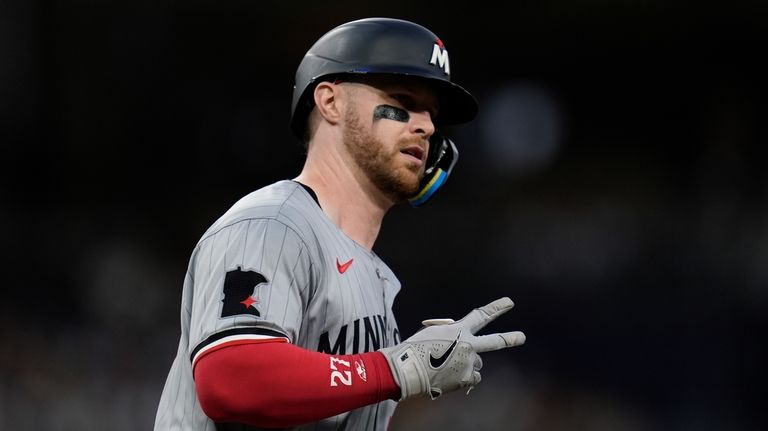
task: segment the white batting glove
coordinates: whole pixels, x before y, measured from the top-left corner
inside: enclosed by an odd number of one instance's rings
[[[525,342],[525,335],[519,331],[477,336],[473,335],[496,318],[511,309],[514,305],[510,298],[505,297],[496,300],[487,305],[473,310],[462,319],[456,322],[451,319],[431,319],[423,321],[424,327],[412,336],[396,346],[380,349],[388,361],[395,380],[401,390],[400,401],[425,394],[435,399],[444,393],[460,388],[473,387],[480,382],[482,361],[477,353],[487,352],[520,345]]]

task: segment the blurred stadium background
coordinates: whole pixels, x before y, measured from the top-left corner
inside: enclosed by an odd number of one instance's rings
[[[768,166],[764,56],[768,37],[768,6],[763,2],[677,5],[664,1],[555,0],[450,4],[393,0],[385,2],[129,1],[0,1],[0,212],[4,289],[0,309],[0,430],[151,430],[159,395],[177,346],[181,286],[189,254],[200,235],[235,200],[255,188],[298,174],[303,158],[287,127],[293,72],[311,43],[336,24],[370,15],[411,19],[434,30],[449,48],[453,78],[478,96],[482,111],[473,123],[450,131],[462,155],[451,182],[433,203],[421,209],[395,208],[386,220],[375,250],[391,265],[405,286],[395,306],[403,334],[411,334],[425,317],[458,316],[503,294],[512,297],[518,306],[489,329],[523,329],[529,342],[518,350],[485,354],[484,382],[468,397],[454,392],[440,400],[403,402],[391,425],[394,430],[756,430],[765,427],[766,343],[768,287]]]

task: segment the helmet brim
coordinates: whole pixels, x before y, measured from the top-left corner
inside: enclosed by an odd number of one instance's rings
[[[440,106],[439,112],[437,116],[434,120],[438,125],[449,125],[466,123],[474,119],[478,112],[478,102],[469,92],[459,85],[450,82],[438,80],[430,78],[424,78],[433,81],[437,89],[438,98]]]
[[[349,72],[345,75],[373,75],[396,76],[408,76],[422,79],[431,85],[438,97],[439,109],[439,115],[434,119],[437,124],[444,125],[462,124],[470,121],[476,117],[479,108],[477,100],[465,89],[459,85],[444,79],[436,78],[432,70],[423,70],[402,65],[394,65],[390,67],[380,67]]]
[[[305,89],[306,94],[301,98],[309,101],[307,94],[321,81],[334,79],[340,76],[404,76],[414,77],[423,80],[431,86],[438,99],[439,109],[437,117],[433,119],[436,125],[452,125],[465,123],[474,119],[478,113],[479,107],[477,100],[465,89],[459,85],[446,80],[435,78],[431,72],[423,72],[416,69],[404,71],[408,68],[397,66],[391,69],[363,70],[356,70],[330,74],[313,78],[310,85]],[[292,128],[297,137],[301,138],[304,126],[296,121],[306,117],[307,112],[302,111],[311,109],[311,103],[306,106],[299,106],[295,109],[299,111],[291,120]]]
[[[468,122],[475,118],[478,112],[478,102],[468,91],[459,85],[447,80],[436,78],[433,71],[429,70],[422,70],[401,65],[398,65],[391,68],[378,68],[364,72],[365,74],[396,76],[411,76],[424,80],[432,86],[438,98],[439,108],[438,116],[434,119],[437,124],[442,125],[447,125],[460,124]]]

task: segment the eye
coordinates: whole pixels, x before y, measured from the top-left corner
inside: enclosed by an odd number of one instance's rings
[[[395,94],[391,95],[391,97],[398,102],[405,108],[408,108],[412,103],[411,98],[408,96],[404,94]]]

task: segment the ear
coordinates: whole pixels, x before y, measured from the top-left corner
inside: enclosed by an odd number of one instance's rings
[[[316,109],[320,116],[328,122],[332,124],[337,124],[341,117],[341,93],[342,89],[338,85],[328,82],[321,82],[314,88],[314,100]]]

